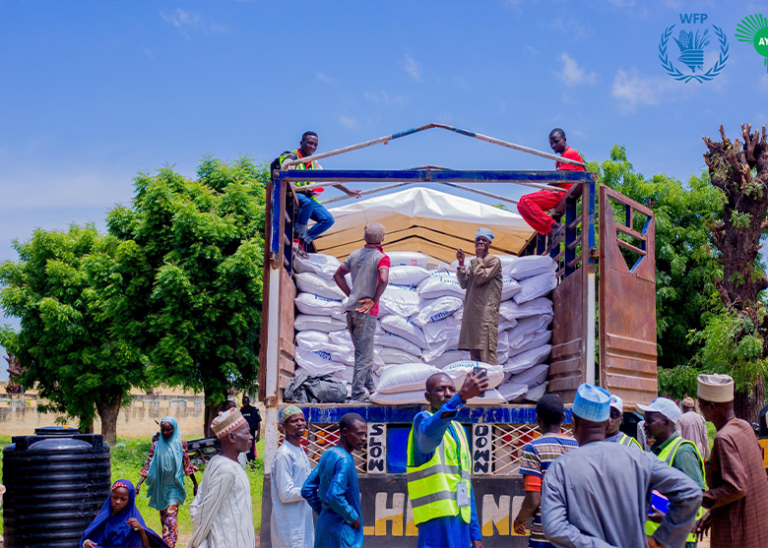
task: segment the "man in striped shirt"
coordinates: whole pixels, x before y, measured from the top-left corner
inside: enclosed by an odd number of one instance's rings
[[[541,500],[542,480],[545,472],[552,462],[560,456],[578,447],[576,440],[561,433],[561,425],[565,418],[563,401],[557,394],[547,394],[538,401],[536,409],[537,421],[542,436],[526,444],[524,448],[520,472],[524,478],[525,497],[519,513],[514,522],[514,532],[523,536],[526,532],[526,521],[533,515],[533,522],[528,546],[535,548],[548,548],[553,546],[546,538],[543,531],[540,506]]]

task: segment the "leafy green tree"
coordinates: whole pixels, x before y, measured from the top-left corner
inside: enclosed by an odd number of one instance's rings
[[[257,166],[246,156],[229,164],[206,157],[199,167],[196,180],[190,180],[168,168],[160,170],[156,175],[141,174],[135,178],[135,198],[130,206],[118,206],[108,214],[109,232],[125,243],[131,242],[134,252],[123,279],[124,306],[132,319],[134,342],[140,344],[151,360],[150,373],[156,381],[196,390],[204,390],[206,405],[204,424],[207,432],[213,414],[224,401],[231,386],[249,390],[256,383],[261,319],[265,182],[268,176],[266,165]]]
[[[36,384],[41,396],[51,402],[41,410],[62,413],[79,421],[81,428],[90,432],[96,412],[100,417],[105,441],[115,443],[117,418],[120,407],[128,402],[130,388],[145,385],[145,361],[140,348],[122,336],[121,310],[113,306],[110,285],[112,280],[120,275],[121,242],[113,236],[100,235],[93,225],[82,226],[72,225],[67,232],[36,230],[28,243],[13,242],[19,257],[19,262],[8,261],[0,265],[0,305],[6,314],[21,318],[21,329],[17,334],[7,326],[0,331],[0,343],[16,355],[23,366],[22,383],[28,386]]]
[[[691,176],[686,184],[660,173],[648,179],[635,171],[627,156],[624,146],[615,145],[608,159],[599,164],[591,163],[589,169],[598,173],[599,182],[652,209],[656,219],[656,287],[658,362],[660,367],[667,368],[687,364],[704,342],[700,338],[688,339],[689,332],[701,330],[704,326],[702,314],[715,289],[714,278],[717,271],[717,250],[712,246],[711,233],[708,226],[721,217],[724,198],[721,192],[710,185],[708,175]]]

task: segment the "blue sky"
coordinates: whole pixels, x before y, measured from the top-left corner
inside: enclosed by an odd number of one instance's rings
[[[202,155],[213,154],[227,161],[246,153],[261,161],[297,144],[303,130],[319,132],[321,152],[434,121],[450,124],[547,151],[549,129],[564,127],[570,144],[591,160],[605,159],[614,143],[624,144],[636,169],[647,176],[663,172],[683,180],[704,168],[702,135],[715,136],[721,122],[734,138],[741,122],[763,125],[768,117],[768,73],[752,46],[734,40],[736,25],[746,14],[768,13],[768,2],[627,0],[561,1],[557,0],[371,1],[52,2],[0,0],[0,239],[0,261],[17,258],[10,242],[28,239],[35,228],[65,229],[70,222],[104,224],[105,213],[115,204],[131,200],[133,175],[169,164],[190,177]],[[435,130],[323,162],[326,168],[404,168],[430,163],[465,169],[552,169],[552,162]],[[657,54],[661,33],[672,24],[681,29],[679,13],[703,13],[726,32],[731,48],[726,68],[712,82],[675,82],[662,69]],[[711,67],[718,55],[715,45],[708,47],[704,64]],[[515,198],[523,192],[516,187],[492,189]],[[675,61],[680,52],[670,40],[670,58]]]

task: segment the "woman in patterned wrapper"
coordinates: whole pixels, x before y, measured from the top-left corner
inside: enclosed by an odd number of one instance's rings
[[[197,467],[191,464],[187,451],[187,445],[181,438],[181,434],[176,421],[173,417],[164,417],[160,422],[161,437],[151,448],[144,466],[140,472],[142,478],[136,486],[136,495],[140,493],[142,483],[147,482],[148,488],[149,506],[159,511],[163,528],[162,537],[170,548],[174,548],[178,537],[177,513],[179,505],[183,504],[186,498],[183,476],[188,475],[193,483],[193,493],[197,494],[198,485],[194,473],[198,471]]]

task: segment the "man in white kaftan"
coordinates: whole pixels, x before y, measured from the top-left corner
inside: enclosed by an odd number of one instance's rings
[[[247,450],[253,440],[248,428],[248,424],[237,409],[230,409],[219,414],[211,426],[214,432],[221,442],[221,453],[212,458],[206,469],[197,495],[190,508],[193,525],[193,530],[189,545],[193,548],[254,548],[255,542],[251,501],[250,484],[246,473],[237,461],[238,454]]]

